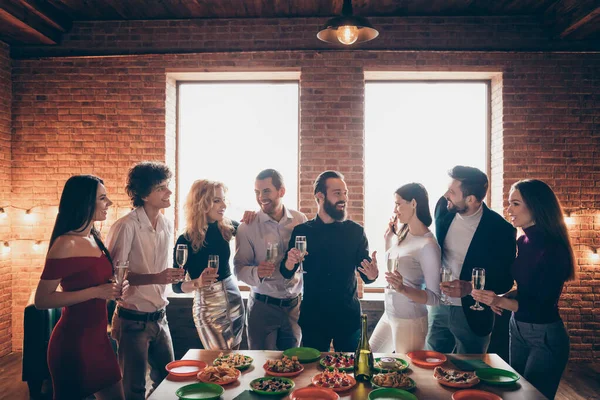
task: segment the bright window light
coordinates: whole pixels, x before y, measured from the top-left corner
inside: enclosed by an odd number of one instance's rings
[[[429,193],[431,213],[437,201],[445,192],[450,179],[446,172],[457,164],[477,167],[486,173],[486,146],[488,111],[487,84],[480,82],[467,83],[377,82],[367,82],[365,96],[365,226],[371,252],[376,249],[382,261],[385,250],[383,236],[388,222],[393,213],[395,190],[406,183],[415,182],[423,184]],[[376,286],[386,286],[383,268]],[[433,223],[430,228],[434,231]]]
[[[210,82],[181,84],[179,92],[180,120],[178,152],[178,232],[184,228],[183,206],[192,183],[198,179],[222,180],[228,188],[227,199],[229,203],[226,216],[239,222],[245,210],[258,210],[254,194],[255,177],[263,169],[274,168],[283,175],[286,187],[284,203],[297,210],[298,200],[298,81],[293,81],[279,82]]]

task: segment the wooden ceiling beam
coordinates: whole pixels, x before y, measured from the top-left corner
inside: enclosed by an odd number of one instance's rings
[[[575,21],[574,21],[563,30],[562,31],[559,36],[564,39],[566,37],[591,21],[600,14],[600,5],[594,9],[590,11],[582,17]]]
[[[5,23],[13,27],[23,35],[32,38],[32,40],[43,44],[56,45],[60,40],[60,31],[48,26],[46,22],[39,16],[24,6],[5,0],[0,0],[0,23]]]
[[[51,7],[47,1],[35,0],[19,0],[20,4],[38,16],[53,28],[63,33],[69,31],[72,25],[72,21],[59,13],[55,9]]]
[[[598,0],[558,0],[548,7],[544,13],[544,20],[552,29],[557,38],[564,39],[595,19],[600,13],[600,6]]]

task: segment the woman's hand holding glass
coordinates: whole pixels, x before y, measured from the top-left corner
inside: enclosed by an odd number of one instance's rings
[[[200,276],[201,277],[197,279],[194,281],[199,281],[198,285],[194,284],[194,286],[199,287],[199,286],[203,287],[207,287],[211,285],[217,281],[219,275],[218,274],[217,269],[208,267],[204,269],[204,270]]]

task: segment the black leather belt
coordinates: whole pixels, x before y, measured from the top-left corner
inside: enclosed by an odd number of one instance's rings
[[[130,320],[147,322],[150,321],[157,321],[161,319],[165,316],[165,309],[162,309],[155,312],[143,312],[126,309],[127,308],[118,307],[117,311],[117,315],[121,318]]]
[[[295,298],[287,299],[281,299],[275,298],[270,296],[257,293],[254,293],[254,299],[261,301],[268,304],[276,305],[282,307],[293,307],[297,305],[301,296],[296,296]]]

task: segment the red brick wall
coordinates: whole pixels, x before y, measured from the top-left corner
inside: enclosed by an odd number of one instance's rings
[[[8,45],[0,41],[0,207],[4,207],[6,212],[3,218],[0,213],[0,243],[10,238],[11,231],[10,222],[10,209],[6,206],[10,204],[11,179],[11,99],[12,95],[11,64]],[[0,357],[11,351],[11,333],[12,289],[12,276],[10,254],[3,254],[0,248]]]
[[[129,204],[123,191],[125,172],[132,163],[145,159],[174,160],[173,83],[165,77],[170,70],[207,71],[252,71],[297,68],[301,70],[300,93],[300,193],[302,210],[312,215],[315,210],[311,184],[317,174],[326,169],[338,169],[345,174],[352,192],[350,216],[362,223],[364,211],[363,192],[364,70],[435,71],[485,71],[502,73],[502,78],[492,81],[492,205],[499,210],[511,184],[519,178],[532,177],[544,179],[553,186],[566,206],[600,208],[599,132],[598,127],[600,82],[594,72],[600,69],[600,54],[424,51],[286,51],[294,39],[293,28],[284,36],[286,21],[265,24],[255,35],[273,38],[269,46],[279,47],[277,51],[151,55],[87,58],[55,58],[13,61],[13,203],[21,207],[43,204],[57,204],[62,185],[70,174],[86,172],[95,173],[106,179],[108,192],[123,212]],[[578,219],[573,234],[583,280],[567,286],[561,304],[571,337],[573,360],[587,360],[600,357],[600,268],[598,262],[592,262],[586,245],[600,246],[600,214],[586,210],[587,217]],[[141,31],[128,31],[132,40],[166,52],[167,43],[152,42],[163,35],[177,49],[189,42],[174,40],[180,34],[191,38],[212,22],[200,21],[191,29],[188,22],[179,22],[143,22]],[[43,254],[36,257],[19,259],[30,272],[14,285],[13,348],[21,347],[23,306],[41,271]],[[13,232],[48,239],[52,209],[45,206],[35,227],[13,219]],[[106,48],[114,45],[102,36],[116,35],[114,27],[91,36],[91,31],[66,37],[67,45],[85,48],[83,41],[104,41]],[[389,44],[401,47],[401,36],[416,37],[399,25],[396,34],[392,23],[385,30]],[[219,30],[230,34],[240,25],[245,38],[247,22],[240,21],[238,26],[226,22]],[[435,30],[427,41],[441,43],[445,32]],[[458,28],[464,37],[453,38],[457,43],[469,37],[469,25]],[[230,42],[207,45],[206,49],[234,46],[235,37]],[[119,50],[125,53],[136,52],[134,43]],[[114,221],[117,213],[112,213],[107,225]],[[206,31],[204,38],[215,34]],[[253,45],[260,46],[264,38]]]

